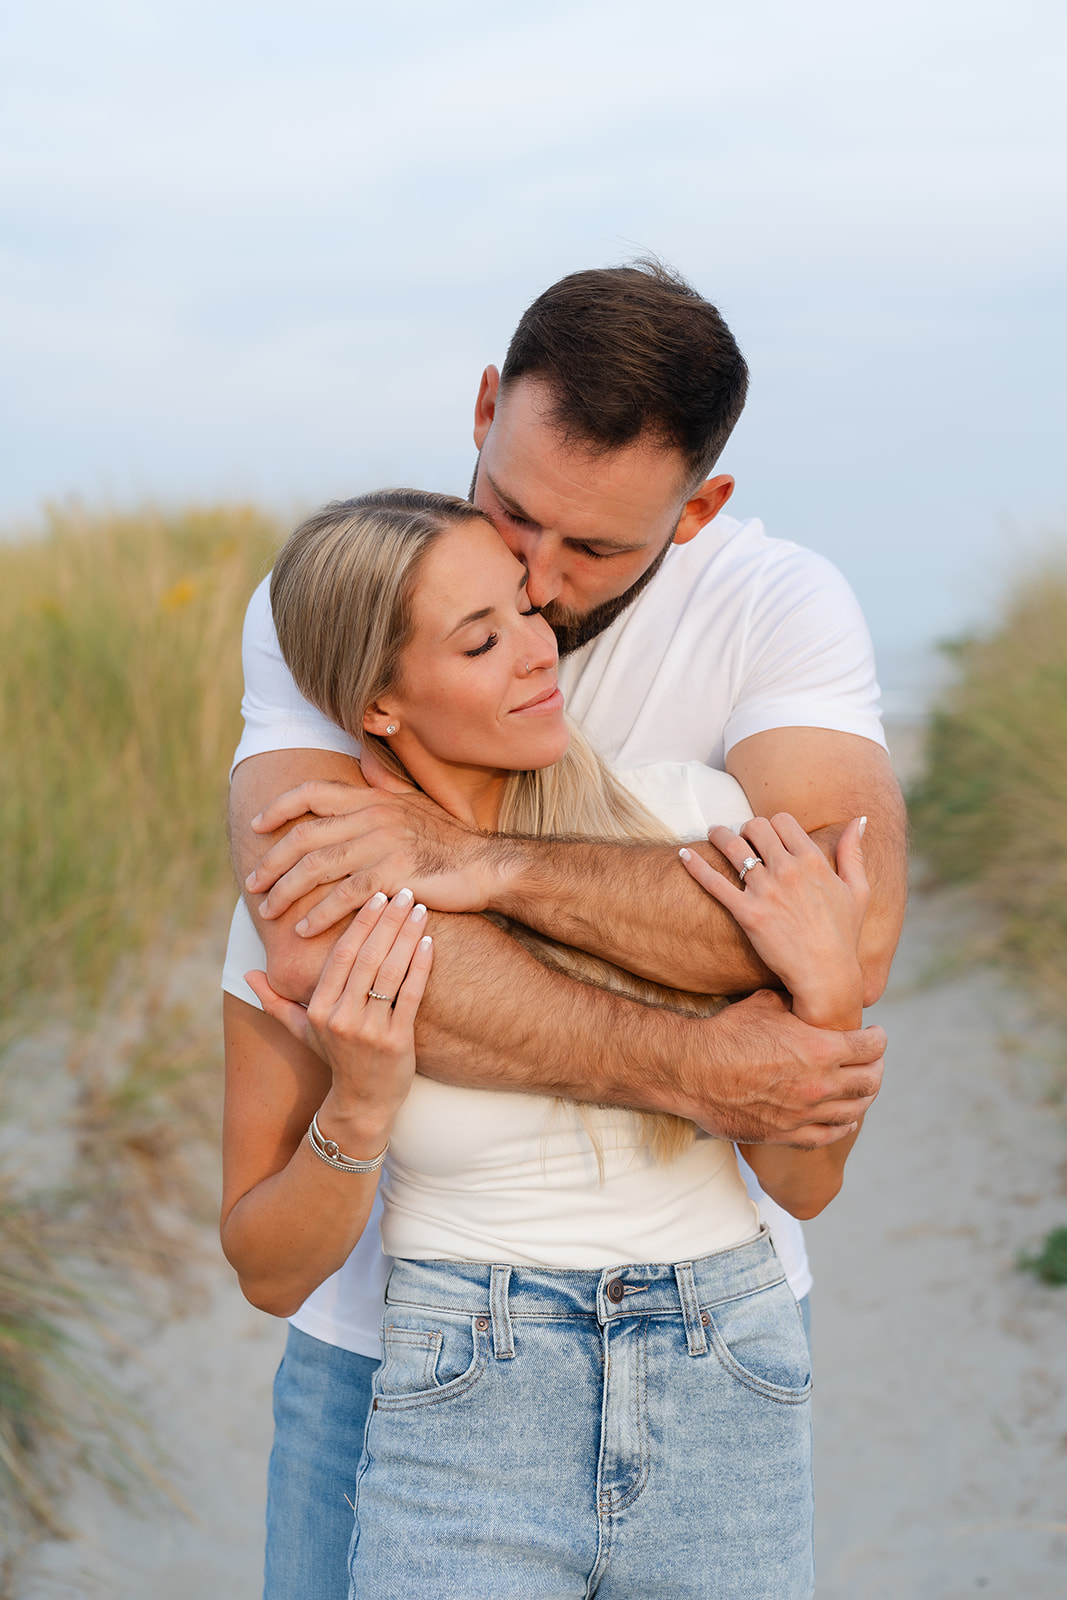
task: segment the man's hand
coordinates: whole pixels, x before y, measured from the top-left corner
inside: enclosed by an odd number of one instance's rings
[[[251,823],[255,832],[269,834],[298,818],[296,825],[268,850],[244,883],[249,894],[266,893],[258,912],[267,921],[278,917],[315,888],[335,885],[321,901],[306,912],[294,931],[307,938],[328,930],[360,908],[377,891],[392,896],[406,886],[423,902],[438,911],[477,912],[488,907],[494,840],[459,823],[425,795],[391,777],[365,756],[361,767],[375,780],[375,787],[332,782],[307,782],[273,800]]]
[[[711,1134],[743,1144],[786,1145],[805,1150],[821,1149],[851,1134],[881,1088],[885,1034],[877,1025],[845,1033],[815,1028],[792,1016],[783,998],[772,991],[761,991],[725,1009],[706,1024],[711,1055],[690,1081],[690,1103],[685,1113]]]

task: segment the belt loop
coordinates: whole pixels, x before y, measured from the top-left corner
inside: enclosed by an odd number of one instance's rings
[[[681,1308],[686,1331],[689,1356],[699,1356],[707,1353],[708,1343],[704,1325],[701,1317],[692,1262],[675,1263],[674,1270],[679,1293]]]
[[[511,1270],[511,1265],[491,1265],[490,1308],[495,1358],[500,1359],[512,1358],[515,1354],[512,1327],[508,1303],[508,1295]]]

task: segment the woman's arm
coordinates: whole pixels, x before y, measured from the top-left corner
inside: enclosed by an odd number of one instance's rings
[[[424,935],[425,909],[406,896],[387,904],[383,895],[369,902],[334,949],[307,1009],[276,996],[261,972],[247,975],[265,1012],[225,995],[226,1077],[222,1243],[247,1298],[259,1308],[277,1316],[291,1315],[317,1286],[342,1265],[361,1236],[373,1203],[379,1174],[338,1171],[314,1153],[306,1134],[313,1115],[322,1136],[352,1160],[372,1160],[384,1150],[397,1112],[409,1090],[414,1071],[414,1020],[432,962],[431,940]]]
[[[865,818],[850,822],[838,841],[836,874],[793,817],[783,813],[771,819],[755,818],[736,835],[724,828],[712,829],[711,840],[737,871],[755,857],[739,889],[705,863],[694,851],[682,850],[682,860],[690,874],[731,913],[765,963],[782,978],[793,999],[793,1012],[799,1019],[820,1027],[857,1028],[862,1020],[863,978],[857,953],[869,893],[860,844]],[[863,1122],[859,1116],[851,1132],[832,1146],[811,1150],[764,1145],[740,1146],[766,1192],[793,1215],[805,1220],[818,1214],[840,1190],[845,1162]]]

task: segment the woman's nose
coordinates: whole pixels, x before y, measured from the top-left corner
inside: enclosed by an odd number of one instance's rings
[[[558,650],[554,634],[548,624],[539,616],[529,617],[529,636],[524,642],[524,648],[519,669],[520,675],[530,675],[537,671],[556,667],[558,656]]]

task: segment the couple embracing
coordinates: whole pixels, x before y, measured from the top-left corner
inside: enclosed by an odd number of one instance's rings
[[[223,1245],[251,1302],[291,1322],[278,1380],[268,1498],[267,1600],[417,1597],[705,1596],[783,1600],[812,1594],[810,1368],[804,1318],[810,1281],[799,1222],[828,1204],[880,1080],[881,1033],[861,1028],[861,1008],[883,988],[903,908],[903,810],[882,739],[868,635],[851,592],[828,562],[722,514],[734,481],[712,470],[745,402],[746,364],[715,308],[657,264],[566,277],[524,314],[501,371],[486,370],[476,404],[477,467],[470,502],[404,489],[330,505],[297,528],[249,607],[245,635],[245,729],[232,776],[232,834],[247,897],[235,914],[224,976],[227,1060]]]

